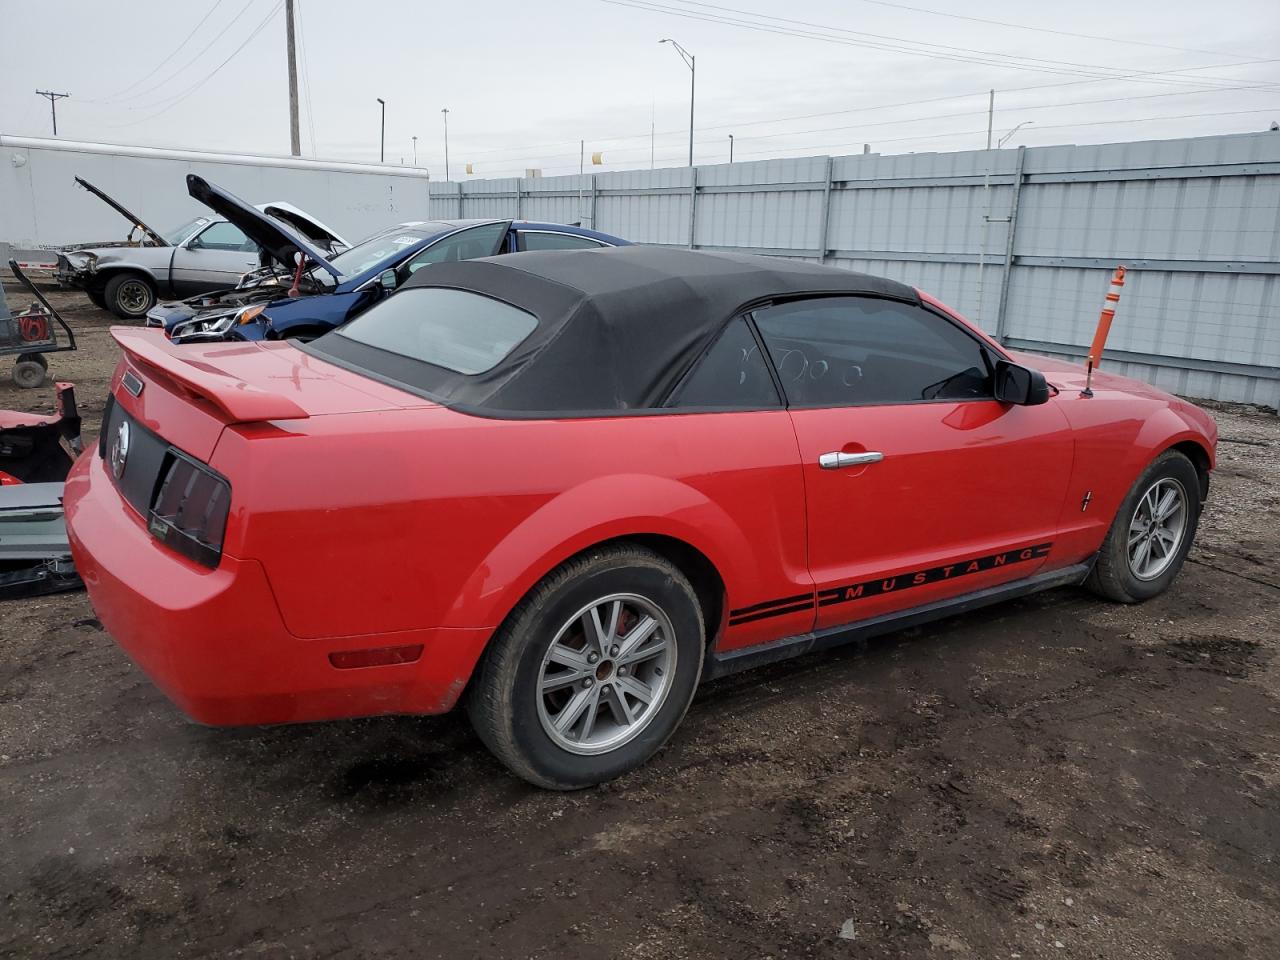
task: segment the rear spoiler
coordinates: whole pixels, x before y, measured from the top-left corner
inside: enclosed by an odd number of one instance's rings
[[[113,326],[110,330],[111,335],[130,359],[143,368],[147,368],[218,408],[230,423],[301,419],[309,418],[309,414],[291,399],[282,395],[268,392],[246,383],[215,367],[204,359],[190,354],[191,348],[172,344],[160,329]]]

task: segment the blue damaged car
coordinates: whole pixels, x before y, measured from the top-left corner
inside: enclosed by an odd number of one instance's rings
[[[281,339],[311,340],[350,320],[392,292],[418,270],[436,263],[535,250],[563,250],[628,245],[626,240],[576,226],[505,219],[424,221],[397,224],[336,255],[327,256],[296,232],[196,175],[187,176],[189,194],[236,225],[264,249],[264,267],[245,275],[235,288],[157,306],[147,313],[148,326],[163,326],[169,339],[179,343]]]

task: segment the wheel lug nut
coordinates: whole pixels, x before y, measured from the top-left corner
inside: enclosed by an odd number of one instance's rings
[[[620,648],[616,644],[610,648],[610,656],[617,656]]]
[[[588,662],[593,664],[597,662],[600,658],[597,653],[591,653],[588,657]]]
[[[590,688],[593,684],[593,680],[590,678],[584,678],[582,686],[585,688]]]
[[[621,676],[625,676],[627,673],[627,667],[620,667],[617,673]]]

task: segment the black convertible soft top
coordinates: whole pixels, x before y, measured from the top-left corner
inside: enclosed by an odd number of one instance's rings
[[[416,272],[394,296],[412,296],[413,288],[440,287],[470,291],[511,304],[537,317],[537,327],[494,368],[476,375],[464,375],[360,343],[336,332],[307,346],[319,357],[403,386],[448,405],[498,415],[586,415],[657,407],[728,321],[752,306],[809,295],[868,295],[919,304],[915,289],[891,280],[800,261],[750,255],[715,253],[637,245],[593,250],[532,252],[466,261],[440,263]]]

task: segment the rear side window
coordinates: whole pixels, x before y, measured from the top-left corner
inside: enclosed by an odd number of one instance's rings
[[[920,307],[895,301],[861,297],[832,297],[784,303],[754,312],[754,317],[775,366],[789,403],[798,406],[841,406],[991,398],[991,374],[984,351],[977,339],[946,319]]]
[[[604,246],[595,240],[580,236],[542,231],[526,231],[522,230],[517,232],[518,246],[519,251],[594,249]]]
[[[761,351],[744,318],[734,319],[677,388],[666,406],[680,408],[760,409],[780,406],[779,398]]]
[[[492,369],[535,329],[537,321],[533,315],[503,302],[470,292],[445,288],[422,287],[402,291],[382,302],[335,332],[337,336],[466,375],[478,374]]]

